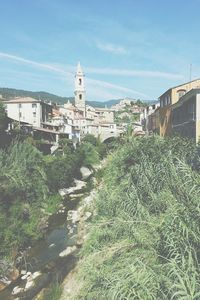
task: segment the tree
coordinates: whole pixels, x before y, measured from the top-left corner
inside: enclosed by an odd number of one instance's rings
[[[138,99],[135,104],[138,106],[143,107],[147,105],[139,99]]]
[[[93,146],[97,146],[99,142],[97,138],[93,135],[91,134],[87,134],[83,139],[83,143],[89,143],[93,145]]]
[[[4,131],[6,128],[8,124],[8,120],[5,109],[4,105],[1,101],[0,104],[0,132]]]
[[[66,138],[63,138],[59,140],[59,147],[62,153],[62,155],[69,155],[73,153],[75,149],[74,148],[72,140],[70,140]]]
[[[99,163],[99,157],[98,148],[93,145],[92,144],[88,142],[85,142],[81,144],[77,150],[78,155],[82,165],[87,167],[91,167],[91,166]]]

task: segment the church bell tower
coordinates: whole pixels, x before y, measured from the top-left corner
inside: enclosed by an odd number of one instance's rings
[[[85,100],[86,102],[86,96],[84,80],[84,74],[81,67],[80,62],[79,62],[77,67],[77,71],[75,77],[75,93],[74,91],[75,97],[75,106],[80,110],[83,112],[83,115],[85,118],[86,114],[86,105]]]

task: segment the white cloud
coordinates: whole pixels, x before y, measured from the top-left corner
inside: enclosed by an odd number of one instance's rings
[[[128,94],[133,96],[140,95],[138,96],[148,97],[147,95],[138,91],[128,88],[113,84],[103,81],[87,78],[87,82],[91,85],[96,86],[96,85],[103,88],[110,90],[114,90],[123,93],[124,96],[127,96]]]
[[[175,79],[175,80],[179,79],[183,79],[183,75],[179,74],[165,72],[155,71],[133,70],[122,69],[104,68],[99,68],[85,67],[84,70],[89,74],[98,74],[113,75],[117,76],[138,77],[155,77],[162,78]],[[68,76],[74,75],[74,73],[75,67],[73,66],[68,65],[67,68],[68,71],[65,70],[63,66],[58,65],[54,64],[49,64],[41,63],[31,60],[25,59],[21,57],[1,52],[0,53],[0,58],[4,58],[10,60],[23,63],[26,64],[31,65],[38,68],[44,69],[61,74]]]
[[[118,85],[103,81],[90,78],[87,77],[87,88],[89,92],[90,88],[93,92],[92,91],[93,99],[91,100],[104,100],[109,99],[111,95],[113,97],[111,98],[127,96],[133,97],[137,97],[136,95],[144,97],[148,97],[148,96],[138,91]],[[1,52],[0,53],[0,59],[4,59],[13,61],[18,63],[25,64],[32,66],[38,69],[41,69],[50,71],[60,75],[71,84],[72,83],[72,79],[74,75],[74,72],[72,72],[72,66],[68,66],[67,69],[71,71],[65,71],[64,67],[54,64],[49,64],[41,63],[31,60],[27,59],[17,56]],[[95,92],[96,89],[96,94]]]
[[[0,52],[0,58],[6,59],[21,63],[27,64],[33,66],[37,68],[44,69],[55,72],[65,75],[71,75],[70,72],[66,72],[60,68],[57,67],[49,64],[40,63],[32,60],[25,59],[21,57],[13,55],[8,54],[6,53]]]
[[[128,54],[129,52],[126,48],[120,45],[116,45],[109,43],[102,42],[98,41],[96,41],[96,47],[101,50],[105,52],[109,52],[113,54],[117,54],[124,55]]]
[[[104,68],[95,68],[87,67],[85,69],[88,74],[98,74],[113,75],[117,76],[136,77],[155,77],[162,78],[175,79],[175,80],[179,79],[183,79],[183,76],[180,74],[164,72],[156,71],[135,70],[120,69]]]

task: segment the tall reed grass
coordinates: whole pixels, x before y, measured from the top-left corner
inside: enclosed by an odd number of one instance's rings
[[[82,252],[82,264],[80,276],[84,282],[83,288],[76,299],[98,300],[139,299],[143,300],[160,299],[200,299],[200,273],[199,269],[200,247],[200,175],[195,169],[195,161],[199,161],[198,149],[191,141],[176,139],[165,140],[158,137],[152,137],[141,139],[134,139],[122,146],[113,154],[109,158],[109,163],[103,179],[103,186],[94,204],[97,214],[90,225],[89,236]]]

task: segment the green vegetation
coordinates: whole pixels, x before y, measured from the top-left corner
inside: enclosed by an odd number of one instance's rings
[[[139,120],[140,113],[139,115],[139,113],[135,113],[129,112],[126,110],[121,110],[123,111],[115,112],[115,121],[117,124],[126,123],[138,122]]]
[[[62,292],[62,288],[58,285],[60,284],[56,284],[52,286],[45,295],[43,300],[59,300],[61,296]]]
[[[7,118],[6,111],[5,113],[5,108],[2,102],[0,102],[0,133],[4,130],[6,129],[8,123]]]
[[[137,106],[137,108],[145,107],[147,104],[144,102],[140,100],[136,100],[138,101],[133,101],[132,100],[131,105],[127,105],[122,109],[116,112],[115,113],[115,123],[119,124],[124,123],[129,123],[138,122],[140,117],[140,113],[138,112],[133,112],[132,109],[133,106]]]
[[[199,227],[200,207],[199,203],[200,193],[200,176],[198,172],[199,160],[199,149],[190,141],[177,138],[164,140],[158,137],[142,138],[136,138],[123,145],[111,156],[103,178],[103,185],[95,202],[94,207],[96,214],[90,226],[89,235],[82,251],[82,266],[79,274],[83,287],[77,298],[89,300],[134,299],[148,300],[155,299],[161,300],[176,299],[200,299],[200,273],[199,268],[200,250],[200,234]]]
[[[35,148],[29,144],[16,142],[11,147],[6,150],[0,150],[0,167],[1,171],[0,178],[0,224],[1,256],[9,254],[11,249],[19,248],[19,246],[26,245],[32,240],[40,238],[42,233],[41,233],[39,225],[39,219],[42,218],[42,214],[41,209],[46,201],[48,193],[48,188],[46,182],[46,175],[43,168],[43,161],[42,154]]]
[[[80,169],[80,163],[79,159],[76,155],[72,153],[67,155],[61,156],[47,156],[45,159],[45,171],[47,175],[47,180],[50,191],[55,192],[62,188],[66,188],[73,184],[74,177],[75,178],[79,178],[80,176],[79,167]]]
[[[95,164],[99,162],[99,159],[103,159],[106,155],[108,151],[109,150],[107,145],[103,143],[101,143],[99,139],[95,138],[93,135],[89,134],[88,134],[84,137],[83,142],[83,144],[88,143],[94,146],[94,152],[96,152],[96,156],[93,152],[93,155],[91,155],[92,153],[89,155],[87,155],[91,157],[89,158],[93,160],[92,164]]]
[[[8,119],[6,114],[5,107],[1,101],[0,103],[0,148],[3,147],[4,147],[9,143],[10,139],[8,135],[7,135],[5,131],[8,125]]]
[[[140,107],[145,107],[147,104],[139,99],[134,103],[132,103],[132,105],[136,105]],[[148,101],[149,103],[152,101]]]
[[[11,145],[4,149],[0,149],[0,167],[1,171],[0,178],[0,237],[1,243],[0,258],[4,258],[11,255],[11,250],[17,250],[13,252],[17,252],[21,248],[29,246],[36,240],[42,238],[46,229],[46,223],[49,213],[55,213],[62,200],[58,192],[60,188],[66,188],[72,185],[75,178],[81,179],[80,169],[82,165],[90,168],[99,161],[102,154],[102,145],[98,140],[90,136],[86,136],[85,141],[75,149],[70,141],[66,139],[60,140],[60,146],[55,156],[49,155],[44,156],[35,146],[35,140],[20,133]]]

